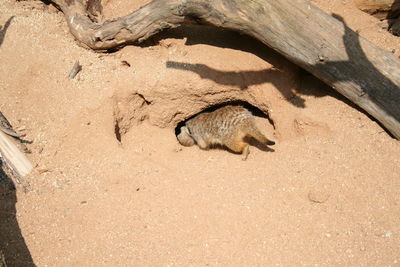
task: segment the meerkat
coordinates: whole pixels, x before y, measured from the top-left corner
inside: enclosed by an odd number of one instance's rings
[[[273,145],[276,143],[268,139],[264,136],[256,126],[254,117],[247,109],[241,106],[228,105],[211,112],[204,112],[192,118],[185,122],[185,125],[180,128],[180,132],[177,136],[179,143],[184,146],[192,146],[196,144],[202,149],[207,149],[213,145],[222,145],[237,153],[241,153],[244,158],[241,159],[246,160],[250,152],[249,146],[244,139],[246,137],[251,137],[255,139],[259,142],[265,145]]]

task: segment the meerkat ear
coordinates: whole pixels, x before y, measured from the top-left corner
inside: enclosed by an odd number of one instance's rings
[[[189,129],[185,126],[183,126],[180,128],[181,134],[186,134],[190,136],[191,136]]]

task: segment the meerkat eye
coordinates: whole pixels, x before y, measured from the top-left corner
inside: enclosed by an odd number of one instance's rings
[[[191,133],[188,127],[184,126],[183,126],[181,130],[185,132],[187,134],[191,136]]]

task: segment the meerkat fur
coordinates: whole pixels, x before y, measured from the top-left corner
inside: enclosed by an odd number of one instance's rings
[[[180,128],[180,132],[177,136],[179,143],[184,146],[192,146],[196,144],[202,149],[207,149],[214,145],[222,145],[237,153],[241,153],[243,156],[243,160],[246,160],[250,151],[249,146],[244,139],[246,137],[251,137],[255,139],[259,142],[265,145],[272,145],[276,143],[270,140],[264,136],[256,126],[254,116],[245,108],[241,106],[228,105],[211,112],[204,112],[186,121],[185,125]]]

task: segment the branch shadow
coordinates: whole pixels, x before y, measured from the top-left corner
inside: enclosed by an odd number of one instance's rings
[[[306,107],[303,95],[310,95],[316,97],[331,96],[349,104],[349,101],[331,88],[325,84],[316,79],[313,80],[314,88],[305,88],[303,79],[309,80],[310,74],[298,66],[298,79],[299,87],[295,88],[285,77],[285,70],[283,70],[283,66],[290,64],[288,60],[261,42],[254,38],[237,32],[224,29],[201,25],[183,25],[183,26],[160,33],[153,37],[152,44],[148,43],[144,45],[153,45],[166,38],[187,39],[185,43],[188,46],[201,44],[237,50],[253,54],[275,67],[258,71],[223,71],[212,68],[204,64],[193,64],[185,62],[167,61],[166,67],[195,73],[204,79],[211,80],[222,85],[236,87],[244,90],[253,85],[258,85],[266,83],[271,83],[276,87],[287,101],[297,107],[302,108]]]
[[[198,74],[201,78],[211,80],[218,84],[235,87],[245,90],[252,85],[258,85],[266,83],[271,83],[277,88],[285,99],[292,104],[301,108],[305,108],[305,101],[290,80],[285,77],[285,72],[284,67],[290,64],[288,60],[272,49],[252,37],[237,32],[224,29],[201,25],[184,25],[180,27],[163,32],[154,37],[153,43],[157,44],[160,39],[171,38],[182,39],[187,38],[185,44],[189,46],[203,44],[228,49],[238,50],[253,54],[275,67],[257,71],[223,71],[212,68],[204,64],[193,64],[185,62],[168,61],[165,67],[186,71],[190,71]],[[306,92],[318,96],[329,94],[328,89],[323,95],[315,89],[315,92]],[[299,72],[302,69],[298,68]]]
[[[26,245],[19,226],[16,215],[16,204],[17,200],[15,184],[13,182],[4,170],[3,162],[0,159],[0,237],[0,254],[4,255],[7,266],[36,266]]]
[[[15,16],[11,16],[1,28],[0,31],[0,48],[3,42],[7,31],[11,23]]]
[[[216,69],[209,67],[204,64],[197,64],[185,63],[173,61],[166,61],[166,67],[176,69],[193,72],[198,74],[201,78],[211,80],[219,84],[223,85],[239,87],[241,89],[247,89],[249,86],[261,84],[269,82],[274,82],[274,77],[277,73],[282,74],[282,71],[277,69],[267,69],[259,71],[220,71]]]

